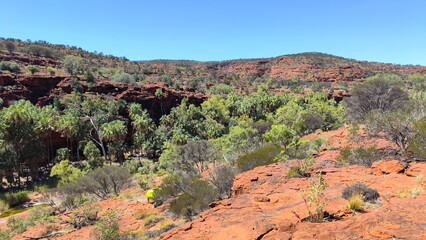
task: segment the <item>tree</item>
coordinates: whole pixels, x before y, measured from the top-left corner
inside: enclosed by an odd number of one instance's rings
[[[287,126],[285,125],[272,125],[272,128],[267,132],[263,135],[264,140],[271,143],[286,146],[293,141],[296,136],[296,132]]]
[[[107,161],[107,154],[103,137],[111,138],[118,137],[114,134],[121,134],[123,131],[123,123],[117,122],[106,126],[107,130],[105,134],[102,133],[102,125],[114,121],[117,117],[120,110],[124,107],[125,103],[124,101],[120,100],[102,99],[100,96],[90,97],[85,96],[78,93],[74,93],[67,95],[63,98],[61,103],[74,115],[87,120],[85,125],[88,130],[89,136],[101,149],[105,161]]]
[[[84,60],[80,57],[75,56],[71,55],[66,55],[62,63],[62,66],[65,71],[72,75],[76,75],[81,73],[84,69]]]
[[[42,139],[45,129],[44,119],[45,114],[38,108],[33,105],[28,101],[20,100],[14,105],[0,110],[0,156],[1,168],[9,183],[15,183],[14,174],[17,173],[17,179],[18,185],[21,185],[21,177],[27,175],[27,179],[30,175],[34,179],[38,178],[38,168],[43,164],[46,157],[45,145],[43,143]]]
[[[79,177],[83,176],[83,172],[81,170],[70,165],[69,160],[63,160],[57,164],[52,167],[51,171],[50,176],[54,176],[56,175],[60,177],[61,179],[59,183],[61,185],[72,182],[76,181]]]
[[[417,160],[420,160],[425,161],[426,159],[426,118],[422,118],[414,123],[413,136],[409,141],[409,145],[408,149],[409,155]]]
[[[103,139],[108,142],[111,142],[108,144],[109,148],[109,152],[113,153],[116,157],[119,162],[121,163],[125,160],[123,155],[126,149],[125,142],[124,144],[124,139],[127,134],[127,126],[126,126],[124,121],[118,120],[113,120],[115,121],[108,122],[101,125],[100,134]],[[110,165],[112,163],[111,159],[110,161]]]
[[[9,53],[10,54],[12,54],[16,47],[13,41],[8,40],[8,41],[5,42],[5,46],[7,50]]]
[[[381,113],[392,110],[398,109],[408,102],[408,94],[401,87],[402,82],[399,82],[392,79],[392,76],[386,75],[379,75],[379,76],[369,79],[366,82],[355,87],[350,98],[345,99],[344,103],[349,119],[355,122],[360,122],[364,120],[372,110],[376,110]]]
[[[366,120],[366,124],[369,132],[377,135],[384,134],[384,137],[393,142],[397,145],[401,153],[405,153],[408,147],[408,143],[412,135],[412,124],[414,120],[413,115],[409,112],[405,110],[398,110],[383,112],[376,110],[370,113]]]
[[[121,83],[135,83],[135,79],[130,74],[123,72],[118,72],[111,77],[111,81]]]
[[[5,61],[1,61],[3,62],[0,62],[0,70],[4,70],[9,71],[12,73],[18,73],[20,72],[20,68],[18,64],[14,62]]]
[[[197,141],[192,141],[183,146],[176,149],[177,154],[180,156],[180,161],[176,162],[175,170],[182,170],[187,173],[195,174],[196,175],[200,174],[208,168],[208,163],[212,160],[214,160],[215,154],[213,147],[213,144],[205,140],[201,140]]]
[[[34,73],[39,72],[39,67],[32,65],[28,65],[27,68],[31,73],[32,74],[36,74]]]
[[[95,78],[94,77],[93,73],[90,71],[85,71],[84,74],[84,78],[86,82],[90,83],[94,83]]]

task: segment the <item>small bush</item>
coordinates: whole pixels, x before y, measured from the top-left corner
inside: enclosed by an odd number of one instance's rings
[[[22,191],[18,192],[12,192],[6,193],[0,196],[0,199],[4,202],[10,206],[8,207],[13,207],[21,204],[26,202],[30,200],[28,196],[29,191]]]
[[[421,187],[417,187],[410,189],[406,189],[402,191],[398,191],[395,195],[395,197],[402,198],[406,198],[415,197],[421,194],[423,191]]]
[[[226,166],[221,166],[210,172],[208,178],[211,184],[216,187],[216,188],[221,195],[221,198],[227,198],[231,197],[231,191],[233,183],[233,180],[236,174],[236,171],[230,166],[228,166],[224,165]]]
[[[56,73],[57,69],[54,68],[49,66],[48,68],[47,66],[47,70],[51,76],[54,76]]]
[[[170,211],[178,216],[182,216],[188,220],[191,220],[193,216],[209,208],[209,204],[215,200],[219,199],[220,195],[216,188],[206,181],[194,177],[186,178],[178,176],[170,176],[164,179],[158,191],[155,196],[155,200],[164,200],[171,197],[174,197],[170,204]]]
[[[369,167],[371,167],[372,163],[376,161],[380,160],[380,154],[376,147],[376,146],[365,147],[361,146],[363,147],[356,148],[352,150],[348,147],[345,147],[341,149],[340,156],[339,155],[338,160],[342,165],[346,166],[351,165],[361,165]]]
[[[172,223],[163,227],[158,230],[147,231],[145,232],[145,236],[148,238],[155,238],[168,231],[178,226],[180,226],[174,223]]]
[[[103,240],[110,240],[119,239],[120,237],[118,219],[119,218],[117,214],[112,210],[107,210],[109,211],[105,212],[97,223],[93,233],[96,239]]]
[[[363,208],[365,203],[364,204],[364,199],[363,195],[359,194],[354,194],[349,197],[348,202],[347,208],[355,211],[364,209]]]
[[[318,179],[316,180],[313,178],[310,179],[310,183],[308,189],[301,189],[301,194],[307,208],[308,216],[306,220],[310,222],[322,222],[324,219],[324,213],[323,209],[325,208],[326,204],[325,202],[324,191],[327,185],[321,173],[322,172],[318,172]]]
[[[276,162],[276,158],[280,152],[280,148],[276,145],[268,144],[269,145],[265,145],[258,148],[254,151],[248,154],[242,156],[237,159],[236,163],[238,168],[242,171],[247,171],[259,166],[267,165]]]
[[[72,226],[77,229],[79,229],[85,226],[87,226],[95,224],[99,219],[99,218],[98,214],[102,207],[99,205],[87,205],[78,211],[74,212],[70,215],[70,219],[69,221]]]
[[[27,68],[31,73],[32,74],[36,74],[34,73],[39,72],[39,67],[32,65],[28,65]]]
[[[287,177],[292,178],[299,178],[308,177],[309,175],[308,173],[307,175],[306,169],[303,168],[299,166],[294,166],[293,168],[292,166],[286,174]]]
[[[376,200],[380,197],[380,194],[375,190],[371,188],[369,188],[363,184],[355,184],[353,185],[345,188],[342,193],[342,198],[349,200],[353,195],[358,195],[356,194],[363,196],[363,200],[366,202],[372,202]]]
[[[129,172],[126,168],[122,167],[114,166],[104,166],[106,167],[99,168],[91,172],[85,176],[81,177],[74,182],[69,183],[64,185],[57,190],[68,195],[71,194],[93,194],[97,196],[102,199],[106,199],[111,193],[116,195],[124,189],[130,182],[131,176]]]
[[[9,205],[3,201],[0,201],[0,214],[2,214],[9,209]]]
[[[5,61],[1,61],[3,62],[0,62],[0,70],[3,70],[8,71],[12,73],[18,73],[20,72],[20,68],[18,64],[14,62]]]
[[[157,215],[153,214],[151,215],[150,215],[144,218],[144,226],[148,226],[151,227],[158,223],[159,222],[163,221],[164,219],[164,217],[160,215]]]
[[[119,83],[135,83],[135,80],[132,75],[131,75],[127,73],[121,72],[122,73],[118,73],[114,74],[111,78],[111,81]]]

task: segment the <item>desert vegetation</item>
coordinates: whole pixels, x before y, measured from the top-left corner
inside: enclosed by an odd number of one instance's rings
[[[117,212],[109,211],[98,215],[97,208],[89,209],[93,202],[116,197],[129,186],[139,186],[150,203],[157,207],[163,204],[171,216],[191,221],[209,208],[210,203],[232,197],[232,186],[236,175],[258,167],[281,162],[288,162],[288,169],[281,174],[288,180],[305,179],[309,186],[300,192],[309,216],[302,220],[319,223],[325,220],[326,198],[324,194],[327,184],[313,157],[323,148],[326,141],[320,134],[347,125],[352,125],[355,133],[361,125],[370,137],[387,139],[396,146],[395,151],[385,153],[375,145],[341,148],[336,161],[339,167],[354,165],[369,167],[389,154],[403,162],[425,161],[426,110],[425,75],[366,74],[364,83],[322,82],[312,78],[293,77],[286,79],[265,74],[260,76],[224,71],[221,63],[179,62],[158,61],[152,62],[133,62],[126,59],[88,52],[78,48],[47,43],[0,39],[4,47],[2,54],[16,57],[0,62],[0,71],[13,79],[20,74],[35,77],[43,75],[70,77],[69,93],[57,89],[53,102],[45,105],[23,99],[5,103],[0,98],[0,176],[2,180],[1,211],[21,205],[30,200],[29,194],[36,189],[49,188],[48,193],[62,198],[61,207],[76,211],[68,223],[74,230],[94,224],[92,236],[98,239],[127,239],[119,230]],[[137,85],[160,82],[184,91],[210,93],[204,102],[194,105],[185,97],[169,111],[165,111],[167,92],[161,88],[151,89],[150,98],[157,100],[160,116],[154,116],[143,104],[124,100],[105,94],[96,94],[90,90],[103,87],[99,82],[100,78],[131,90]],[[341,197],[348,200],[348,208],[357,211],[365,208],[365,203],[377,200],[380,194],[360,183],[344,189]],[[54,212],[47,212],[27,220],[9,218],[11,231],[0,231],[5,236],[17,235],[38,222],[48,222],[54,218]],[[321,62],[322,66],[338,67],[342,64],[352,64],[358,66],[356,61],[318,54],[301,54],[293,57],[301,63],[309,59]],[[177,225],[173,222],[144,234],[149,237],[155,237]],[[165,219],[162,215],[144,216],[147,226],[154,226]],[[349,92],[351,96],[338,101],[332,95],[335,88]],[[43,64],[21,63],[29,56],[43,60]],[[400,196],[415,196],[419,190],[413,189],[409,194],[399,193]],[[254,59],[234,61],[243,64],[259,60]],[[304,139],[303,136],[316,133],[320,137]],[[9,91],[13,86],[2,86],[0,90]],[[52,228],[46,235],[58,232]]]

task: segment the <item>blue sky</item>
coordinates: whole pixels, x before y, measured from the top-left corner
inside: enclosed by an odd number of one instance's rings
[[[140,0],[104,1],[92,0],[0,0],[0,36],[36,40],[45,40],[52,43],[74,45],[90,51],[97,51],[118,56],[124,56],[133,60],[164,59],[219,60],[245,58],[271,57],[280,55],[304,52],[322,52],[355,59],[403,64],[415,64],[426,65],[426,0],[407,0],[403,1],[387,0],[281,0],[227,0],[204,1],[200,0]]]

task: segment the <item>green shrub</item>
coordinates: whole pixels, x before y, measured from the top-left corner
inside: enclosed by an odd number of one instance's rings
[[[286,174],[287,177],[292,178],[298,178],[307,177],[309,176],[306,171],[306,169],[301,168],[303,167],[296,166],[292,166]]]
[[[54,68],[49,66],[48,68],[47,66],[47,70],[51,76],[54,76],[56,73],[57,69]]]
[[[221,196],[221,198],[227,198],[231,197],[232,188],[233,184],[233,180],[236,174],[236,171],[232,167],[227,165],[223,165],[214,169],[214,170],[209,172],[208,177],[208,179],[213,186],[217,189]]]
[[[129,172],[126,168],[117,166],[105,166],[101,168],[98,168],[84,176],[79,178],[75,181],[64,185],[56,190],[67,195],[74,194],[93,194],[97,196],[102,199],[106,199],[112,194],[116,195],[124,189],[130,182],[131,176]]]
[[[155,199],[166,199],[171,197],[175,198],[170,202],[170,211],[178,216],[182,216],[190,221],[193,216],[207,209],[212,201],[219,199],[220,193],[208,182],[194,177],[186,178],[174,175],[175,176],[170,176],[164,179],[158,191],[155,195]]]
[[[362,146],[351,150],[350,148],[346,147],[342,148],[340,152],[340,155],[337,159],[340,164],[345,165],[343,166],[352,165],[362,165],[364,166],[371,167],[372,163],[376,161],[380,160],[380,154],[375,145],[374,146],[366,147]]]
[[[259,166],[261,166],[271,164],[277,161],[276,157],[277,157],[281,150],[279,147],[272,144],[268,144],[260,147],[248,154],[242,156],[237,159],[236,164],[238,168],[242,171],[247,171]]]
[[[120,72],[115,74],[111,77],[111,81],[119,83],[135,83],[135,80],[132,75],[128,74],[129,73]]]
[[[414,123],[413,133],[414,131],[413,137],[409,140],[409,144],[408,151],[410,156],[415,158],[417,160],[425,161],[426,159],[426,118],[424,118],[420,120]]]
[[[39,72],[39,67],[32,65],[28,65],[27,68],[31,73],[32,74],[36,74],[34,73]]]
[[[76,181],[76,180],[84,175],[84,173],[79,169],[74,167],[70,164],[68,160],[62,160],[62,161],[52,167],[51,171],[50,176],[58,176],[62,179],[59,181],[59,185],[61,185],[72,182]],[[60,157],[60,155],[57,156]]]
[[[30,200],[28,196],[29,191],[20,191],[18,192],[11,192],[3,194],[0,197],[1,200],[9,205],[9,207],[13,207],[21,204],[26,202]]]
[[[164,217],[160,215],[152,214],[150,215],[145,217],[144,220],[144,226],[151,227],[158,223],[159,222],[163,221],[164,219]]]
[[[93,235],[94,235],[96,239],[103,240],[110,240],[119,239],[120,237],[118,220],[119,218],[117,214],[112,210],[108,210],[101,216],[100,220],[96,223],[96,227],[94,228]]]
[[[150,230],[145,232],[145,236],[150,239],[151,238],[155,238],[168,231],[180,225],[174,223],[170,223],[163,227],[158,230]]]
[[[14,62],[5,61],[1,61],[3,62],[0,62],[0,70],[3,70],[8,71],[12,73],[18,73],[20,72],[20,68],[18,64]]]

